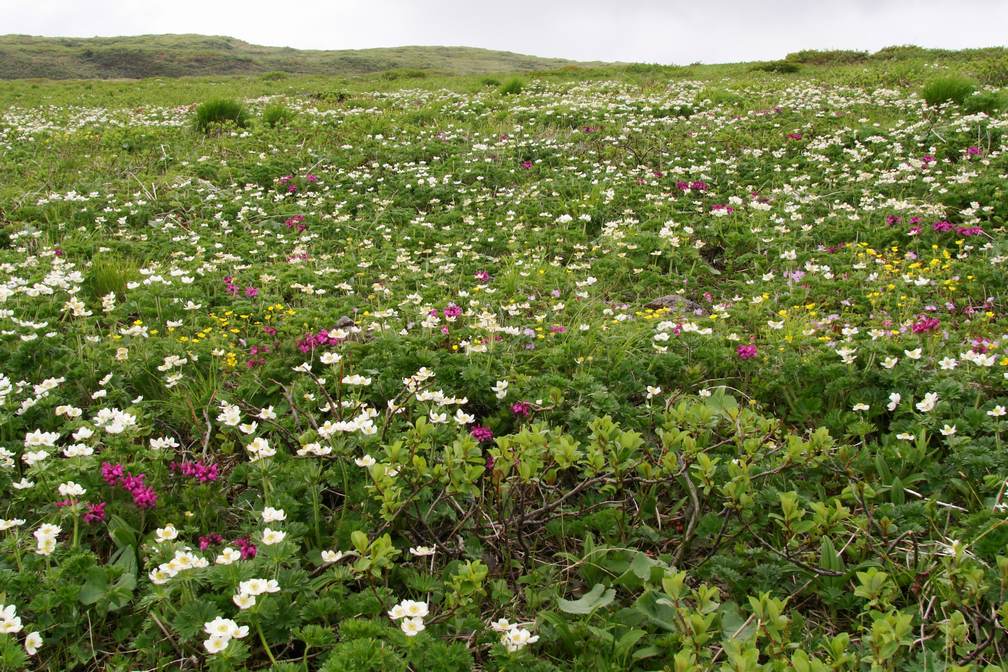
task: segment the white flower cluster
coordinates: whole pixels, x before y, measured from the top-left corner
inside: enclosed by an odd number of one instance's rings
[[[415,636],[425,629],[425,625],[423,619],[429,614],[428,603],[404,599],[392,608],[388,613],[389,617],[394,621],[400,621],[400,626],[402,630],[407,636],[411,637]]]
[[[247,609],[255,605],[257,596],[267,593],[275,593],[281,590],[278,582],[272,579],[268,580],[260,578],[253,578],[239,583],[238,592],[232,597],[232,601],[242,610]]]
[[[53,524],[45,523],[35,530],[33,534],[37,541],[36,553],[39,555],[48,556],[54,552],[56,544],[56,539],[61,531],[61,527]]]
[[[149,576],[151,582],[157,585],[161,585],[166,583],[181,572],[188,570],[204,568],[210,565],[206,559],[196,555],[187,548],[183,548],[176,551],[172,559],[165,563],[160,564],[156,569],[150,571]]]
[[[93,421],[95,425],[103,429],[110,434],[119,434],[130,428],[135,426],[137,422],[136,417],[131,414],[116,408],[104,408],[99,410]]]
[[[249,630],[248,626],[239,626],[234,620],[218,617],[204,624],[204,631],[210,636],[204,642],[205,649],[211,654],[216,654],[226,649],[232,639],[241,639],[248,635]]]
[[[0,633],[9,634],[14,635],[23,629],[22,619],[16,614],[16,605],[4,605],[0,604]],[[43,640],[39,632],[33,631],[27,635],[24,642],[24,646],[26,653],[30,656],[34,656],[43,644]]]
[[[491,623],[490,627],[497,632],[502,633],[501,644],[510,652],[516,652],[528,645],[536,642],[540,639],[538,635],[532,635],[528,629],[520,627],[520,624],[512,624],[506,618],[502,618],[497,621]]]

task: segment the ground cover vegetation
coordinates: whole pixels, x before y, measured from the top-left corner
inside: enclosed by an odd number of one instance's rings
[[[89,670],[457,671],[656,670],[794,671],[1008,670],[1008,456],[1000,438],[1007,427],[1008,321],[1004,316],[1008,168],[1003,51],[936,53],[902,46],[878,53],[802,52],[775,65],[619,66],[449,77],[267,75],[136,81],[8,82],[0,100],[0,669]]]

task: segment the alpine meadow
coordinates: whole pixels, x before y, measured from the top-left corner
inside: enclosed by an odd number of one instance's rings
[[[100,57],[120,65],[114,77],[152,75],[115,45],[72,45],[79,61],[8,35],[0,43],[20,55],[9,74],[0,91],[0,670],[362,672],[1008,672],[1008,356],[1008,50],[997,48],[953,51],[904,46],[874,52],[805,50],[772,62],[677,66],[562,62],[480,50],[374,50],[366,64],[343,52],[313,52],[310,72],[291,72],[292,49],[234,55],[236,65],[196,76],[93,79]],[[198,62],[172,51],[170,75]]]

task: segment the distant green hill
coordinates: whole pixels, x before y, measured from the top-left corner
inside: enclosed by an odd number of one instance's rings
[[[572,61],[467,47],[436,47],[420,46],[328,51],[259,46],[230,37],[193,35],[154,35],[119,37],[70,38],[0,35],[0,79],[37,78],[61,79],[170,77],[233,74],[253,74],[273,71],[312,74],[353,75],[392,70],[438,72],[448,74],[471,74],[543,70],[576,64]]]

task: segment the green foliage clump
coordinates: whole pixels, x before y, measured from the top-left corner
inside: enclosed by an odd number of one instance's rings
[[[987,91],[976,93],[965,98],[962,104],[965,111],[974,114],[979,112],[983,112],[987,114],[992,114],[1008,107],[1008,97],[1002,91]]]
[[[263,123],[272,128],[286,125],[294,118],[295,114],[293,110],[282,104],[278,103],[274,103],[266,106],[263,110],[262,115]]]
[[[197,131],[208,132],[214,125],[231,124],[244,129],[249,123],[248,115],[242,103],[232,99],[217,98],[206,101],[197,107],[194,114],[194,124]]]
[[[107,295],[113,293],[121,300],[125,295],[128,281],[132,278],[136,271],[135,265],[124,259],[108,256],[103,256],[95,259],[85,275],[83,288],[92,298],[98,300]]]
[[[826,66],[833,65],[843,65],[857,63],[863,63],[869,60],[869,55],[866,51],[844,50],[818,50],[808,49],[787,54],[785,61],[805,64]]]
[[[961,76],[953,75],[934,79],[927,83],[923,90],[923,96],[929,105],[936,106],[948,102],[953,102],[962,105],[967,97],[971,95],[975,89],[974,84],[969,80]]]
[[[516,95],[521,93],[524,88],[524,82],[519,78],[511,78],[500,87],[499,92],[504,95]]]
[[[758,64],[752,67],[753,71],[758,71],[781,74],[792,74],[801,71],[801,66],[797,63],[785,60],[778,60]]]
[[[334,647],[329,657],[321,667],[319,672],[405,672],[407,664],[386,642],[365,638],[342,642]]]

